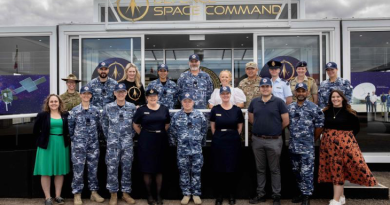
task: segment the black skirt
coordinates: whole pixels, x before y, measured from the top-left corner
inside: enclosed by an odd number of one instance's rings
[[[160,133],[156,133],[145,131],[147,130],[142,129],[139,136],[138,145],[138,156],[140,171],[144,173],[161,173],[163,170],[164,151],[167,149],[168,143],[167,133],[164,131]]]
[[[213,172],[223,172],[230,173],[238,171],[239,162],[241,151],[241,138],[237,130],[224,131],[216,130],[213,136],[211,145],[212,149],[213,165]]]

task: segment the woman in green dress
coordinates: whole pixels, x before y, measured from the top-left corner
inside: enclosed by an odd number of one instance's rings
[[[55,191],[56,195],[54,201],[59,204],[64,204],[64,200],[61,196],[61,192],[64,179],[64,175],[68,174],[70,165],[69,149],[70,141],[67,118],[69,113],[64,110],[64,106],[62,100],[56,94],[50,94],[46,99],[43,106],[43,112],[38,114],[35,123],[33,132],[37,139],[37,150],[34,171],[34,175],[41,175],[41,185],[45,195],[45,205],[52,205],[53,203],[50,193],[51,176],[54,176]]]

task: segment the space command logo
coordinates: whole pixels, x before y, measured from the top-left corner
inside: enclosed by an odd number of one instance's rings
[[[117,10],[119,15],[126,20],[134,22],[143,19],[148,12],[149,8],[149,2],[150,1],[146,0],[146,6],[143,6],[145,9],[142,8],[142,6],[138,6],[136,0],[131,0],[125,12],[123,13],[120,8],[120,4],[121,0],[117,0]],[[141,11],[142,10],[144,11]]]
[[[295,66],[299,61],[299,60],[293,57],[287,56],[281,56],[277,57],[270,60],[281,62],[282,66],[281,65],[279,77],[288,81],[289,80],[293,78],[297,75],[295,71]],[[261,68],[260,76],[263,77],[267,77],[272,78],[270,74],[268,65],[266,63],[262,69]]]
[[[130,63],[128,60],[120,58],[109,58],[111,59],[107,59],[102,62],[106,64],[109,71],[107,76],[117,81],[120,81],[125,79],[125,74],[124,76],[125,70],[125,68],[128,63]],[[99,76],[97,69],[99,67],[96,67],[91,78],[92,79],[93,79]]]

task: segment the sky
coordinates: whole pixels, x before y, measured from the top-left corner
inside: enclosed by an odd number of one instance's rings
[[[75,22],[82,23],[93,22],[93,0],[0,0],[0,26],[27,26],[31,25],[38,26],[55,25],[63,23]],[[306,0],[306,19],[341,18],[368,18],[372,17],[376,18],[381,17],[390,17],[390,0]]]

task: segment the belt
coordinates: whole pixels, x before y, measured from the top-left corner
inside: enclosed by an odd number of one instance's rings
[[[223,132],[232,131],[236,131],[233,129],[218,129],[219,131]]]
[[[54,134],[50,133],[49,135],[64,136],[62,135],[64,134]]]
[[[143,129],[147,131],[147,132],[156,133],[160,133],[163,131],[159,130],[153,130]]]
[[[253,134],[254,136],[265,139],[277,139],[281,137],[280,135],[276,136],[272,136],[260,135]]]

